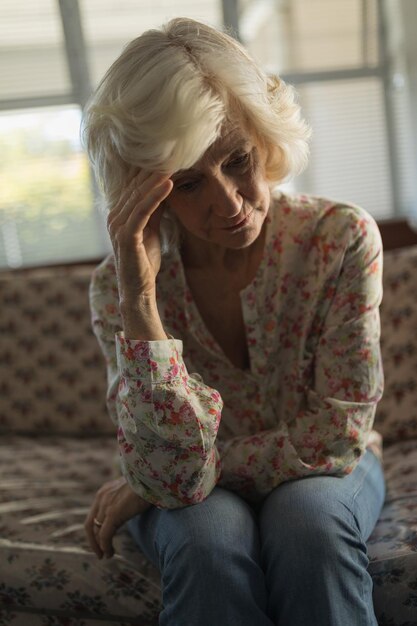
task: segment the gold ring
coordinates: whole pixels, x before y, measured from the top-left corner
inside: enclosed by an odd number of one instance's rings
[[[103,524],[103,522],[101,522],[95,518],[94,518],[93,522],[97,527],[101,527]]]

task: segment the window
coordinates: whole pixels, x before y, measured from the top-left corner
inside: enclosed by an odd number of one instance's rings
[[[1,151],[2,157],[0,165],[1,178],[0,195],[1,218],[0,225],[0,265],[14,268],[23,266],[66,262],[74,260],[74,255],[82,259],[99,258],[103,251],[102,229],[92,208],[94,204],[88,163],[78,140],[81,112],[78,106],[65,106],[34,109],[0,115]]]
[[[379,219],[400,215],[411,215],[415,207],[412,196],[412,150],[410,136],[410,116],[408,107],[407,78],[404,68],[400,69],[402,49],[400,2],[384,2],[380,0],[281,0],[263,1],[240,0],[238,21],[241,40],[264,66],[296,86],[303,113],[313,130],[310,161],[307,170],[288,187],[292,189],[354,202],[362,206]],[[395,29],[397,38],[396,45],[389,48],[389,37]],[[384,33],[389,24],[390,31]]]
[[[76,259],[97,258],[103,254],[104,238],[95,213],[89,168],[79,143],[79,125],[81,117],[81,104],[75,95],[70,71],[67,61],[65,40],[58,3],[53,0],[39,0],[29,3],[19,0],[4,0],[0,5],[0,70],[2,77],[0,88],[0,148],[2,156],[0,167],[2,182],[0,189],[0,266],[15,268],[22,266],[66,262]]]
[[[79,0],[87,52],[87,56],[93,87],[97,84],[111,64],[121,52],[124,45],[148,29],[158,27],[170,19],[179,16],[185,16],[208,23],[216,27],[222,27],[222,11],[221,0],[154,0],[97,0]]]
[[[313,129],[310,165],[300,177],[283,187],[359,203],[378,219],[395,215],[408,215],[417,210],[416,164],[416,124],[411,115],[409,76],[415,53],[411,41],[417,8],[408,0],[177,0],[39,0],[1,0],[0,9],[0,147],[2,155],[0,197],[0,267],[17,267],[102,258],[110,249],[104,219],[95,207],[94,189],[88,162],[79,145],[79,127],[83,105],[107,68],[131,38],[180,14],[220,26],[224,19],[267,71],[276,72],[296,87],[303,113]]]
[[[0,8],[0,147],[2,158],[0,169],[2,183],[0,187],[0,266],[13,268],[101,258],[110,250],[104,219],[95,207],[93,185],[87,159],[80,146],[79,134],[82,106],[106,69],[131,39],[146,30],[182,13],[220,27],[222,21],[221,3],[216,0],[184,0],[173,3],[169,0],[81,0],[39,0],[29,3],[24,0],[2,0]]]

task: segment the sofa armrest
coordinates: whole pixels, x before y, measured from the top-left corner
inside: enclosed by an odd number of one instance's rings
[[[383,243],[384,251],[386,252],[390,250],[417,245],[417,228],[412,225],[409,221],[404,218],[396,218],[394,219],[390,219],[378,221],[378,223]]]

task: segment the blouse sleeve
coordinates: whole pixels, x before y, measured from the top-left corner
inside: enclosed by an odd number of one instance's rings
[[[379,305],[382,298],[382,244],[378,228],[374,220],[367,213],[365,218],[360,220],[356,214],[349,227],[350,235],[339,274],[327,294],[331,300],[320,335],[315,355],[313,385],[304,390],[304,407],[287,423],[279,422],[276,428],[252,436],[236,437],[219,447],[223,472],[219,484],[239,492],[249,499],[256,500],[264,496],[281,483],[288,480],[321,474],[344,476],[352,472],[365,451],[369,434],[373,424],[376,406],[383,393],[383,374],[379,341],[380,335]]]
[[[221,471],[215,442],[222,409],[222,400],[219,393],[188,373],[182,357],[182,342],[172,339],[160,341],[143,341],[127,339],[123,336],[118,305],[117,288],[111,278],[111,266],[100,265],[93,275],[90,287],[90,303],[93,329],[106,359],[108,382],[107,404],[110,416],[117,427],[121,469],[133,490],[144,499],[161,508],[177,508],[203,501],[217,483]]]

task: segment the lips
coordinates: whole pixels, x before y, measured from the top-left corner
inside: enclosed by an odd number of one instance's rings
[[[244,225],[248,220],[251,214],[251,213],[247,215],[242,219],[238,222],[231,226],[225,227],[224,230],[233,230],[239,227]]]

